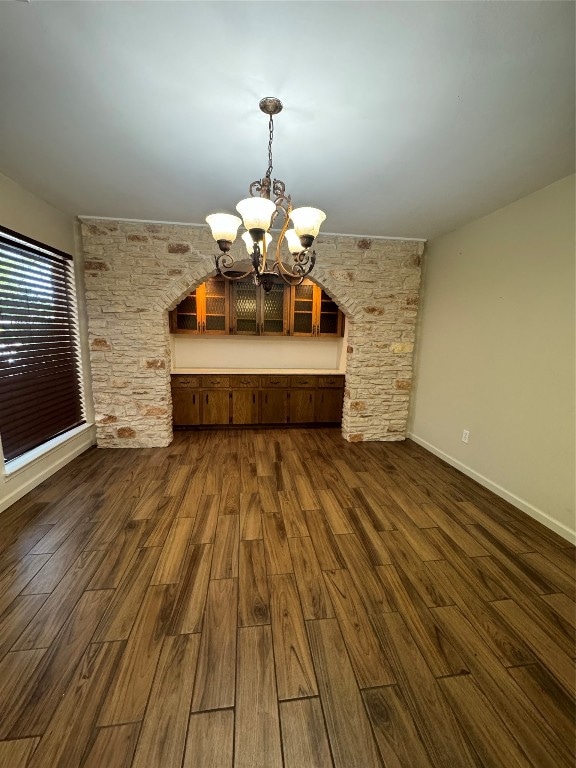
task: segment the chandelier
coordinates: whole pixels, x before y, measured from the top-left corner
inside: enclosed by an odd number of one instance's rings
[[[265,97],[259,103],[260,110],[269,116],[268,168],[264,177],[250,184],[249,197],[240,201],[236,207],[243,219],[230,214],[220,213],[209,215],[206,220],[221,251],[215,258],[217,272],[227,279],[237,281],[252,275],[256,285],[261,285],[266,292],[270,290],[276,276],[281,277],[287,284],[294,285],[301,283],[314,267],[316,255],[312,245],[326,216],[322,210],[309,207],[292,208],[291,196],[285,193],[284,181],[272,179],[272,147],[274,126],[273,117],[282,111],[283,106],[279,98]],[[238,229],[242,222],[246,230],[242,236],[251,264],[246,271],[246,256],[243,263],[231,253],[231,247],[236,238]],[[273,236],[268,232],[279,214],[284,218],[276,246],[274,260],[268,259],[268,249]],[[292,257],[291,262],[284,262],[282,256],[282,247],[284,240]],[[288,229],[292,221],[293,228]]]

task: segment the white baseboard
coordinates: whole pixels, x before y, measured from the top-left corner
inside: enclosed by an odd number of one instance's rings
[[[423,439],[408,431],[407,436],[412,440],[477,482],[490,490],[561,536],[570,542],[576,545],[576,531],[569,528],[541,510],[492,481]]]
[[[89,448],[95,443],[95,428],[90,426],[29,465],[11,474],[6,475],[3,479],[3,484],[0,488],[0,514],[31,490]]]

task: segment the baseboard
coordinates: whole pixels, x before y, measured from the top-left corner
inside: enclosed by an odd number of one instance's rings
[[[408,431],[408,437],[431,453],[437,456],[469,477],[507,501],[558,534],[571,543],[576,544],[576,532],[553,518],[546,513],[482,475],[425,440]]]
[[[3,485],[0,489],[0,514],[26,494],[90,447],[95,444],[95,427],[90,427],[55,449],[30,465],[31,473],[25,468],[11,476],[5,476]]]

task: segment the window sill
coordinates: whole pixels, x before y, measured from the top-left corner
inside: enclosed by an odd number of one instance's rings
[[[93,430],[94,424],[84,424],[58,436],[38,447],[29,451],[23,455],[10,461],[4,465],[4,475],[6,480],[10,479],[56,450],[74,440],[78,436]]]

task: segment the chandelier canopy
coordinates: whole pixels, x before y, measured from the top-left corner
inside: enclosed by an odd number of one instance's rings
[[[266,292],[271,289],[274,278],[278,276],[291,285],[297,285],[308,275],[314,266],[316,257],[315,251],[311,249],[320,227],[326,216],[323,211],[310,207],[292,208],[291,196],[285,193],[285,185],[283,181],[271,178],[272,168],[273,117],[281,111],[283,106],[280,100],[274,97],[267,97],[260,100],[259,107],[269,118],[268,168],[264,177],[250,184],[249,197],[240,201],[236,207],[242,218],[226,213],[211,214],[205,219],[211,228],[212,234],[220,249],[220,253],[215,257],[217,272],[229,280],[241,280],[252,274],[256,285],[262,285]],[[231,247],[236,238],[238,229],[242,223],[247,231],[242,235],[251,263],[249,270],[245,269],[246,264],[240,265],[241,259],[231,254]],[[269,266],[268,257],[268,247],[273,238],[269,231],[280,213],[284,218],[277,242],[274,261]],[[292,257],[291,263],[283,261],[281,253],[284,240]],[[294,228],[288,229],[291,221]]]

